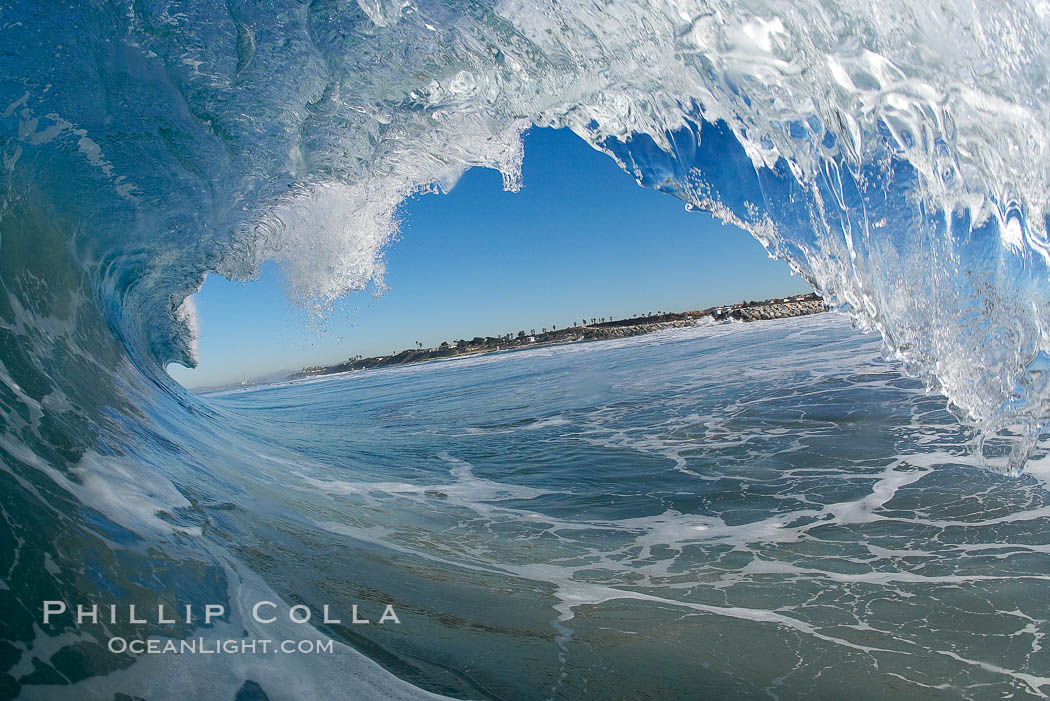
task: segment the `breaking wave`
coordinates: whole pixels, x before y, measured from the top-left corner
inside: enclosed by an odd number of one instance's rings
[[[526,0],[483,1],[327,0],[273,2],[141,0],[95,3],[16,2],[0,6],[0,559],[6,572],[0,581],[0,698],[40,684],[81,683],[106,699],[119,691],[152,698],[250,696],[257,681],[315,698],[345,694],[347,678],[362,697],[399,698],[416,694],[412,678],[430,689],[474,697],[485,695],[467,681],[438,685],[446,671],[412,654],[383,662],[406,682],[347,652],[319,671],[246,660],[235,669],[210,661],[135,662],[111,654],[70,626],[40,627],[39,601],[230,603],[223,629],[238,637],[252,600],[300,595],[287,583],[313,567],[317,588],[303,595],[319,602],[338,541],[313,541],[322,519],[307,487],[353,490],[370,475],[334,482],[326,465],[310,467],[315,442],[271,441],[275,425],[295,427],[229,402],[192,396],[163,370],[170,363],[194,365],[197,325],[192,298],[209,272],[248,281],[270,260],[282,265],[295,301],[322,310],[350,291],[384,287],[384,250],[398,234],[399,206],[411,194],[446,191],[471,167],[498,168],[508,189],[519,187],[523,131],[533,126],[566,128],[614,159],[639,182],[749,231],[865,329],[878,331],[900,364],[946,396],[962,427],[937,424],[940,456],[970,448],[992,468],[1017,473],[1050,422],[1050,250],[1047,187],[1050,182],[1050,5],[1045,1],[932,5],[894,0],[875,3]],[[378,484],[449,508],[448,534],[462,525],[462,489],[491,495],[493,482],[448,453],[455,484],[422,491],[377,473]],[[390,546],[398,529],[370,522],[377,499],[340,515],[364,543]],[[867,514],[917,475],[872,462],[875,496],[856,507]],[[739,446],[734,430],[696,420],[671,451],[680,468],[698,436]],[[822,498],[838,509],[839,489],[814,489],[797,500],[807,520]],[[617,448],[628,434],[600,423],[584,434]],[[391,498],[391,520],[416,533],[415,510]],[[595,575],[536,567],[528,575],[548,582]],[[965,516],[1005,505],[979,490]],[[989,516],[989,543],[972,546],[974,555],[995,544],[1000,516]],[[387,567],[385,556],[371,559],[361,582]],[[770,455],[786,452],[774,426]],[[835,447],[820,440],[813,450],[826,458]],[[603,562],[619,561],[619,550],[601,550]],[[1044,502],[1033,498],[1027,506],[1041,518]],[[330,449],[354,452],[332,434]],[[142,634],[117,625],[106,634]],[[569,641],[560,617],[558,646]],[[263,543],[294,544],[271,553]],[[655,533],[666,521],[644,522]]]
[[[210,271],[241,280],[256,277],[264,260],[280,261],[297,301],[322,307],[350,291],[383,283],[383,250],[396,233],[398,205],[413,192],[448,189],[471,166],[496,168],[510,190],[520,184],[521,132],[533,125],[568,128],[618,161],[641,185],[665,191],[749,231],[864,327],[877,330],[904,364],[946,395],[960,416],[985,431],[1014,437],[1015,466],[1050,418],[1046,184],[1050,181],[1047,35],[1050,6],[1043,2],[924,6],[908,3],[785,3],[524,1],[416,3],[402,0],[282,3],[265,10],[237,2],[109,3],[102,7],[16,3],[2,11],[3,212],[3,249],[8,294],[25,291],[40,226],[50,228],[54,246],[66,250],[110,327],[140,369],[193,363],[193,325],[184,302]],[[37,279],[59,297],[55,278]]]

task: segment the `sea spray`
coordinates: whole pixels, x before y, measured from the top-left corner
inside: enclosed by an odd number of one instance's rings
[[[0,482],[3,492],[2,697],[31,691],[169,698],[346,693],[389,698],[424,695],[389,671],[459,697],[642,694],[637,675],[595,674],[595,650],[615,645],[613,670],[632,669],[642,638],[668,667],[667,688],[761,695],[785,686],[796,695],[846,695],[825,668],[849,669],[879,690],[1036,696],[1049,685],[1044,653],[1046,492],[1029,477],[1011,481],[972,469],[969,447],[1016,472],[1050,417],[1047,219],[1050,17],[1044,2],[918,5],[910,3],[543,2],[210,2],[5,3],[0,17]],[[398,205],[415,192],[448,190],[469,167],[498,168],[508,189],[520,186],[521,133],[533,125],[567,128],[616,160],[641,183],[744,227],[864,327],[882,332],[896,364],[878,365],[838,328],[764,339],[761,330],[704,328],[674,364],[603,343],[572,353],[627,352],[630,375],[600,375],[557,353],[471,361],[425,379],[442,400],[417,405],[431,420],[417,425],[388,388],[317,386],[359,400],[325,415],[357,418],[319,436],[301,434],[325,421],[295,421],[323,396],[269,410],[189,395],[164,373],[166,363],[194,364],[193,295],[208,273],[252,280],[268,258],[284,265],[293,299],[322,308],[344,293],[383,284],[383,252],[396,234]],[[247,614],[253,601],[324,600],[318,590],[337,581],[343,597],[393,591],[414,604],[404,624],[418,636],[357,638],[337,629],[339,659],[153,661],[112,654],[67,624],[38,625],[41,601],[224,604],[231,617],[215,632],[231,639],[256,632]],[[508,406],[509,424],[478,417],[454,436],[435,427],[473,414],[457,400],[463,373],[496,372],[487,389],[509,386],[499,363],[543,363],[551,376],[520,391],[570,405],[550,416]],[[515,482],[486,462],[520,426],[539,426],[511,454],[533,460]],[[895,373],[902,366],[948,397],[962,426]],[[641,607],[640,629],[601,618],[623,605]],[[350,640],[384,660],[386,671],[342,645]],[[414,640],[455,641],[456,647],[412,648]],[[369,401],[395,420],[370,423]]]

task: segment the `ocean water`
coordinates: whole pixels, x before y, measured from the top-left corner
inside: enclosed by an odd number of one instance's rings
[[[978,437],[945,410],[946,401],[884,359],[878,337],[859,333],[837,314],[770,322],[709,324],[634,338],[502,353],[224,392],[206,396],[207,421],[163,427],[137,447],[136,462],[154,466],[153,479],[140,480],[124,458],[92,456],[95,478],[79,496],[88,506],[67,514],[64,534],[46,560],[60,590],[84,589],[84,577],[105,588],[78,592],[79,599],[225,603],[233,613],[205,636],[276,633],[247,620],[253,602],[264,600],[347,613],[355,603],[371,625],[312,625],[341,646],[336,655],[244,655],[216,663],[202,655],[141,659],[114,673],[103,634],[89,626],[48,639],[41,630],[13,667],[27,698],[108,697],[115,692],[159,699],[203,692],[216,699],[260,690],[273,699],[343,692],[362,698],[429,692],[460,698],[525,699],[565,698],[1036,698],[1050,689],[1050,654],[1042,644],[1050,626],[1050,496],[1037,458],[1026,476],[1012,477],[979,468],[965,445]],[[84,568],[65,582],[70,546],[84,554]],[[400,625],[376,623],[385,604],[394,605]],[[135,634],[173,635],[152,624]]]
[[[51,698],[400,698],[428,692],[475,698],[875,697],[1020,698],[1046,689],[1046,437],[1050,423],[1050,10],[1044,0],[967,3],[667,0],[272,0],[127,0],[51,3],[16,0],[0,5],[0,685],[0,697]],[[624,341],[505,354],[199,398],[176,385],[164,368],[196,363],[197,321],[192,298],[209,273],[250,281],[268,260],[281,265],[292,299],[321,314],[346,294],[384,286],[384,250],[399,235],[398,208],[412,194],[447,191],[472,166],[499,169],[509,190],[520,186],[521,133],[532,126],[568,128],[639,182],[750,232],[871,337],[857,334],[839,317],[703,328]],[[336,655],[127,655],[106,650],[114,636],[192,637],[320,637],[338,646]],[[43,621],[43,601],[128,606],[227,605],[211,624]],[[369,625],[253,621],[250,606],[260,601],[371,610]],[[395,606],[402,623],[378,625],[381,602]]]
[[[1046,206],[1050,171],[1050,14],[1043,0],[973,3],[775,1],[623,0],[596,4],[588,0],[378,0],[252,3],[211,0],[46,4],[17,0],[0,8],[0,94],[2,226],[6,325],[86,303],[106,327],[78,318],[75,333],[114,335],[117,355],[128,355],[136,373],[159,376],[168,363],[194,364],[196,323],[191,297],[209,273],[244,280],[257,277],[265,260],[281,264],[293,298],[319,312],[349,292],[384,285],[384,249],[398,234],[398,207],[411,194],[448,190],[469,167],[497,168],[509,190],[521,185],[522,132],[532,126],[565,128],[613,159],[643,187],[657,189],[748,231],[863,327],[879,331],[900,362],[952,400],[958,418],[1012,445],[997,469],[1018,471],[1050,418],[1050,244]],[[12,331],[21,352],[34,358],[71,352],[58,341]]]

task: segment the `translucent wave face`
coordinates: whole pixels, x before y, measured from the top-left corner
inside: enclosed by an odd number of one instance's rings
[[[46,184],[54,205],[78,222],[78,253],[125,309],[132,308],[157,360],[190,360],[177,309],[207,271],[248,279],[268,257],[283,262],[296,299],[322,304],[382,279],[382,250],[395,233],[397,204],[414,191],[449,187],[469,166],[497,167],[511,189],[519,183],[520,132],[532,124],[568,128],[619,161],[641,184],[666,191],[748,229],[866,327],[878,329],[905,364],[944,392],[963,417],[990,433],[1006,429],[1014,439],[1014,465],[1050,415],[1046,195],[1050,7],[1045,2],[918,6],[913,3],[720,2],[420,2],[359,0],[358,6],[332,2],[274,4],[263,11],[245,3],[114,4],[99,12],[63,7],[16,7],[7,12],[4,40],[16,49],[0,59],[8,193],[61,165],[65,180]]]

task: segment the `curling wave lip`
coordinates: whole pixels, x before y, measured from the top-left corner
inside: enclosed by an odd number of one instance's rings
[[[51,252],[70,249],[122,350],[151,381],[167,386],[166,363],[194,364],[196,317],[188,299],[210,272],[244,280],[257,278],[265,260],[281,264],[293,298],[321,314],[348,291],[385,288],[385,249],[399,234],[399,206],[417,192],[446,191],[472,166],[498,169],[508,190],[521,186],[522,132],[533,126],[567,128],[614,159],[642,185],[671,194],[749,232],[813,283],[830,304],[881,335],[899,362],[949,399],[958,418],[1007,443],[978,446],[1001,470],[1019,470],[1050,415],[1050,239],[1047,235],[1047,194],[1050,190],[1050,106],[1044,77],[1050,70],[1050,15],[1042,5],[1023,2],[922,6],[902,0],[871,4],[795,0],[787,5],[623,0],[598,7],[586,1],[503,0],[477,15],[453,3],[359,3],[332,8],[284,2],[234,10],[222,2],[196,2],[192,12],[169,13],[163,6],[114,6],[107,13],[61,4],[5,23],[2,37],[13,50],[0,59],[0,128],[7,134],[0,182],[6,195],[4,250],[38,219],[22,205],[59,227]],[[99,97],[119,91],[117,104]]]

